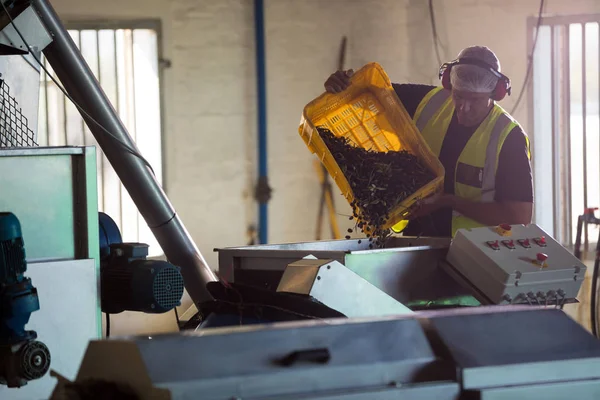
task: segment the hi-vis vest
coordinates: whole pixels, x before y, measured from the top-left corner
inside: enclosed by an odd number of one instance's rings
[[[518,125],[503,108],[495,104],[492,110],[470,138],[458,159],[455,171],[454,195],[476,202],[493,202],[495,195],[495,180],[500,152],[505,140],[510,132]],[[439,87],[432,90],[423,98],[416,111],[413,119],[421,133],[435,155],[439,157],[443,141],[455,110],[450,91]],[[483,225],[454,211],[452,217],[452,238],[458,229],[479,227]],[[529,157],[529,140],[525,134]]]

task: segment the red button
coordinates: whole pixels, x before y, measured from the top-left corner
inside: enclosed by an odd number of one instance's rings
[[[508,231],[511,230],[511,226],[508,224],[501,224],[500,227],[501,228]]]
[[[548,257],[546,254],[542,253],[538,253],[537,256],[537,260],[541,262],[545,261]]]
[[[541,244],[546,244],[546,241],[544,236],[542,236],[539,241]]]
[[[499,241],[497,240],[495,241],[488,241],[487,243],[491,248],[495,250],[499,250]]]
[[[529,239],[525,239],[524,238],[523,243],[525,246],[530,246],[530,244]]]

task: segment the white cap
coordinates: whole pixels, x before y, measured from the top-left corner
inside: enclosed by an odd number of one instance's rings
[[[497,84],[499,78],[491,72],[481,67],[474,65],[459,64],[452,67],[450,74],[450,82],[453,88],[463,91],[478,93],[489,93],[493,92]],[[500,62],[492,50],[484,46],[472,46],[464,49],[458,54],[458,59],[466,57],[480,60],[488,64],[500,73]]]

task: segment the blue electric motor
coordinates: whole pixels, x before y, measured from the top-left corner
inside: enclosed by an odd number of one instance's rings
[[[180,304],[184,289],[184,282],[179,268],[165,261],[147,259],[148,245],[143,243],[123,243],[118,227],[112,219],[105,213],[99,213],[100,243],[101,271],[101,307],[103,312],[113,314],[119,313],[123,311],[136,311],[148,313],[163,313],[171,310]]]
[[[2,212],[0,216],[0,382],[10,387],[21,387],[31,380],[40,378],[46,374],[50,365],[50,352],[44,344],[36,340],[37,332],[25,330],[25,326],[29,321],[31,313],[40,309],[37,291],[30,279],[24,275],[27,269],[24,244],[19,219],[12,213]]]

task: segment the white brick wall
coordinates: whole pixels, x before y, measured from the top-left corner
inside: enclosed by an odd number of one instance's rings
[[[256,121],[253,10],[252,0],[113,0],[102,2],[91,0],[53,0],[53,4],[64,18],[160,18],[163,23],[164,56],[172,61],[172,68],[165,71],[165,175],[168,194],[197,244],[211,265],[217,268],[217,258],[212,248],[246,244],[246,226],[256,218],[256,207],[251,197],[256,171]],[[381,62],[393,81],[436,82],[438,66],[434,54],[426,0],[266,0],[269,175],[274,192],[269,208],[269,241],[274,242],[313,240],[320,191],[310,155],[296,131],[303,106],[321,93],[324,80],[336,68],[340,38],[348,35],[348,67],[358,68],[369,61]],[[434,0],[438,30],[445,48],[441,53],[444,60],[453,59],[462,47],[474,44],[487,45],[497,53],[503,63],[503,71],[512,78],[515,94],[502,104],[510,109],[523,82],[526,68],[526,18],[537,14],[539,0]],[[599,0],[549,0],[546,13],[570,14],[600,12]],[[527,128],[526,108],[522,107],[515,116]],[[349,210],[341,196],[336,199],[342,214]],[[349,221],[340,216],[341,227],[344,231]]]
[[[248,92],[253,80],[251,69],[252,55],[252,3],[233,0],[216,2],[171,1],[172,31],[171,38],[173,68],[169,72],[173,79],[172,96],[173,108],[166,133],[167,187],[170,197],[194,239],[212,266],[217,267],[213,247],[236,245],[244,242],[246,220],[243,197],[248,167],[246,157],[247,137],[253,134],[254,128],[248,121],[253,99]]]

